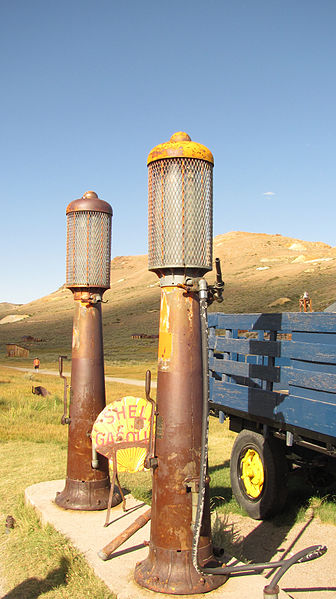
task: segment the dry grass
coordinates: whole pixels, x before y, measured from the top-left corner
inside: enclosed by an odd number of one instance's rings
[[[7,588],[17,588],[11,592],[10,599],[28,598],[43,594],[56,599],[75,599],[85,597],[93,599],[109,599],[113,597],[108,590],[95,576],[84,560],[69,543],[50,526],[42,526],[33,511],[23,505],[23,492],[26,487],[37,482],[64,478],[66,469],[67,439],[67,429],[59,423],[63,409],[63,383],[58,377],[10,371],[4,367],[0,367],[0,456],[2,467],[2,476],[0,480],[0,545],[1,559],[7,579]],[[235,531],[229,524],[229,512],[243,513],[232,496],[229,475],[229,458],[235,434],[229,431],[227,423],[221,424],[214,418],[210,418],[209,464],[212,504],[221,517],[214,521],[215,542],[219,543],[222,534],[225,547],[229,547],[231,552],[239,556],[239,540],[235,536]],[[151,474],[143,472],[136,475],[122,475],[122,484],[136,496],[147,502],[151,500]],[[336,506],[332,497],[315,498],[314,510],[323,520],[335,523]],[[121,384],[107,383],[107,401],[126,395],[144,396],[144,389]],[[141,378],[150,362],[134,362],[129,365],[129,371],[124,363],[116,364],[113,374],[125,377]],[[309,496],[293,488],[288,505],[298,518],[304,518]],[[41,384],[49,389],[51,395],[45,399],[31,395],[31,385]],[[4,523],[7,514],[13,515],[17,524],[10,534],[5,534]],[[57,370],[57,363],[53,362],[53,369]],[[286,513],[278,519],[287,518]]]
[[[67,428],[60,424],[63,407],[63,382],[58,377],[10,371],[0,366],[0,458],[2,466],[2,475],[0,479],[0,551],[3,576],[6,580],[5,587],[11,589],[10,599],[32,598],[43,594],[56,599],[80,599],[85,596],[94,599],[111,599],[115,597],[102,582],[98,580],[83,558],[66,539],[50,526],[42,526],[34,511],[23,504],[23,495],[25,487],[38,482],[64,478],[66,474]],[[138,387],[107,383],[107,401],[130,394],[143,396],[143,391]],[[51,393],[46,399],[31,394],[31,385],[44,385]],[[15,517],[16,527],[7,535],[5,531],[5,519],[9,514]],[[150,485],[150,478],[145,473],[146,485]],[[137,372],[141,372],[144,367],[137,364]]]
[[[61,535],[50,525],[42,526],[34,510],[23,504],[23,492],[26,487],[40,481],[62,478],[65,474],[66,448],[56,443],[10,442],[1,443],[0,452],[2,467],[2,476],[0,482],[1,511],[0,520],[0,552],[2,569],[5,580],[4,588],[10,590],[10,599],[29,599],[45,594],[52,599],[80,599],[84,597],[96,599],[113,599],[114,597],[103,583],[97,579],[81,554]],[[15,527],[6,535],[5,518],[9,514],[15,518]]]

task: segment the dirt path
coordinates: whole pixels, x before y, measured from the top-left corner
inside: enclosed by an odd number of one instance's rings
[[[113,382],[131,385],[142,387],[145,385],[144,380],[135,379],[127,378],[122,378],[107,376],[104,377],[107,382]],[[31,372],[32,374],[36,372],[34,369],[21,367],[9,366],[6,365],[6,368],[13,369],[24,372]],[[39,369],[38,373],[48,375],[55,376],[59,376],[59,372],[52,370]],[[157,385],[155,381],[151,381],[151,388],[156,388]],[[70,377],[70,372],[65,372],[63,373],[66,377]]]
[[[280,581],[279,586],[284,590],[294,599],[336,599],[336,568],[335,564],[336,550],[336,526],[321,523],[319,519],[314,517],[312,511],[307,510],[307,518],[306,522],[285,526],[276,526],[271,522],[260,522],[234,515],[229,515],[228,522],[233,530],[235,542],[238,550],[244,557],[252,562],[274,561],[289,558],[299,551],[312,545],[326,545],[328,549],[327,553],[318,559],[313,561],[292,566],[284,575]],[[272,579],[272,573],[265,573],[268,579]]]

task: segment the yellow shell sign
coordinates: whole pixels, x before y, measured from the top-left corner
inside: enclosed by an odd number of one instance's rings
[[[112,461],[114,452],[116,455],[118,471],[136,472],[144,469],[144,460],[147,454],[150,431],[151,409],[151,404],[143,398],[137,398],[130,396],[126,396],[111,403],[99,414],[93,426],[92,433],[92,442],[97,452],[107,457]]]

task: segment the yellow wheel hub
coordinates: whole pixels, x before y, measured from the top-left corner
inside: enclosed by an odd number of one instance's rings
[[[254,449],[248,449],[241,460],[241,479],[244,485],[247,494],[254,498],[258,498],[263,490],[264,478],[264,468],[259,454]]]

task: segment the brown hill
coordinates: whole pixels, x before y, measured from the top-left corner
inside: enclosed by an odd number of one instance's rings
[[[9,313],[12,310],[16,310],[16,308],[21,307],[21,304],[14,304],[6,302],[0,302],[0,318],[4,315]]]
[[[214,256],[220,258],[225,285],[224,300],[222,304],[215,304],[209,309],[228,312],[258,312],[297,311],[299,296],[307,290],[312,298],[314,311],[322,310],[336,300],[336,248],[320,242],[307,242],[278,235],[238,232],[230,232],[216,237],[214,241]],[[111,289],[104,294],[103,316],[105,353],[107,360],[151,359],[155,358],[157,340],[132,341],[131,336],[135,333],[156,334],[158,330],[159,302],[160,293],[157,276],[147,271],[147,256],[121,256],[114,258],[111,264]],[[10,305],[0,312],[2,318],[8,315],[30,315],[23,320],[0,325],[0,345],[10,341],[20,342],[27,335],[44,340],[38,343],[32,343],[32,353],[37,351],[47,359],[55,359],[59,353],[71,353],[71,341],[73,306],[72,293],[63,287],[53,293],[36,301],[19,306]],[[212,271],[207,277],[210,283],[215,278]]]

